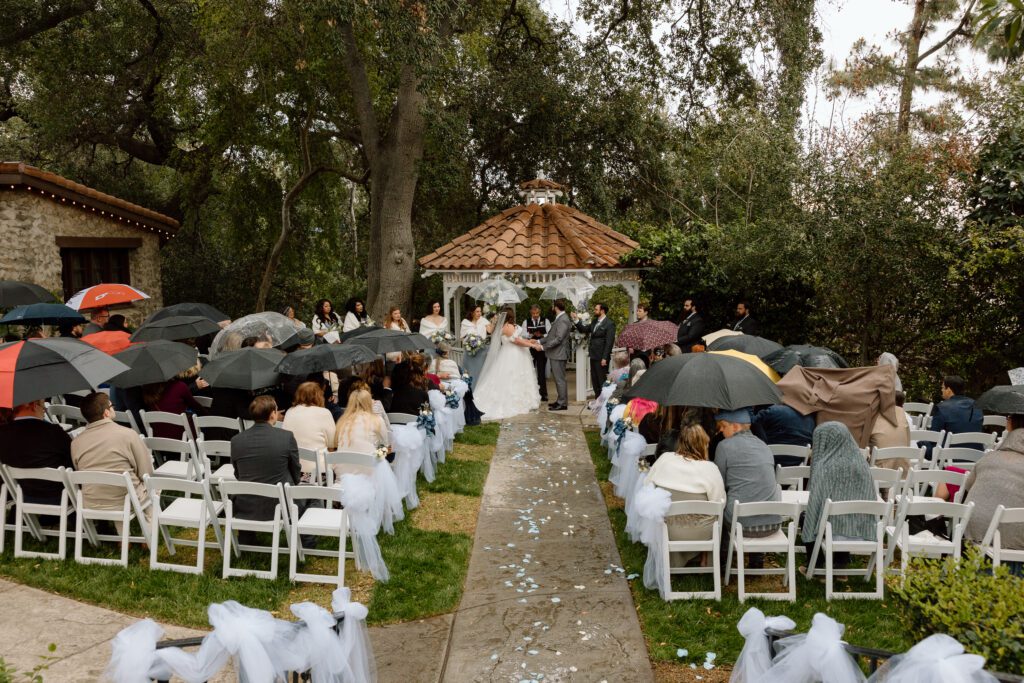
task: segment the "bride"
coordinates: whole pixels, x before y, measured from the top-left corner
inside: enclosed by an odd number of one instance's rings
[[[473,392],[476,405],[484,414],[484,419],[503,419],[536,410],[539,406],[540,399],[533,362],[529,349],[543,349],[538,341],[521,338],[521,328],[514,324],[514,311],[506,308],[498,317],[485,363]]]

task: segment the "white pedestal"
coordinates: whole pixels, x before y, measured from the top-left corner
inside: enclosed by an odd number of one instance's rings
[[[592,393],[591,389],[590,372],[588,349],[587,345],[580,345],[575,352],[575,399],[579,402],[585,402]]]

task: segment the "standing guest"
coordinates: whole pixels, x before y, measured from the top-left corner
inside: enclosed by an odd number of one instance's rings
[[[603,384],[607,377],[612,349],[614,345],[615,333],[615,325],[607,316],[608,309],[604,303],[596,303],[594,307],[594,318],[588,326],[578,320],[578,316],[574,311],[571,316],[578,331],[590,335],[588,350],[593,389],[595,396],[600,395]]]
[[[678,326],[677,345],[683,352],[691,352],[693,346],[701,343],[705,332],[705,323],[698,311],[698,305],[692,297],[684,300],[683,311],[684,318]]]
[[[297,329],[305,328],[306,327],[305,323],[296,318],[294,308],[289,305],[282,308],[281,314],[288,318]]]
[[[321,299],[316,303],[315,310],[315,314],[311,322],[311,328],[317,336],[322,338],[332,332],[337,332],[341,327],[341,321],[338,315],[334,312],[332,302],[327,299]]]
[[[637,304],[636,315],[637,323],[648,319],[649,313],[649,304],[643,301]]]
[[[90,317],[90,322],[85,327],[83,331],[83,336],[103,331],[106,324],[110,318],[109,310],[105,308],[99,308],[92,311]]]
[[[62,322],[59,326],[59,336],[63,338],[71,338],[80,339],[83,335],[83,325],[80,323],[76,323]]]
[[[292,405],[285,414],[282,428],[289,431],[294,435],[297,447],[318,451],[332,449],[335,442],[335,419],[332,414],[325,406],[323,387],[314,382],[304,382],[298,386],[293,398]],[[302,471],[306,479],[314,469],[312,464],[301,460]]]
[[[342,328],[343,332],[351,331],[368,324],[369,318],[365,309],[365,303],[360,299],[352,297],[346,302],[346,312]]]
[[[1001,504],[1007,508],[1024,508],[1024,414],[1008,415],[1006,437],[996,449],[985,454],[978,462],[966,481],[967,492],[964,503],[974,503],[975,507],[965,533],[966,537],[975,542],[982,542],[997,507]],[[1024,551],[1024,524],[1004,525],[1000,530],[1002,547]],[[1022,573],[1021,562],[1012,568],[1019,577]]]
[[[392,373],[391,387],[393,391],[390,412],[417,415],[421,406],[429,400],[427,391],[413,384],[414,369],[410,361],[404,361],[396,365]]]
[[[482,308],[478,305],[473,305],[468,309],[466,318],[460,323],[460,339],[465,349],[467,336],[476,335],[486,342],[493,331],[493,323],[487,320],[482,314]],[[481,347],[474,356],[466,352],[463,356],[463,364],[465,371],[475,379],[479,379],[487,354],[487,347]]]
[[[62,427],[45,421],[45,405],[43,399],[13,407],[13,420],[0,426],[0,443],[4,444],[0,452],[0,463],[11,467],[24,468],[60,467],[73,468],[71,453],[71,440]],[[61,483],[38,480],[22,480],[20,484],[25,502],[58,505],[64,488]],[[4,511],[0,509],[0,523],[3,522]]]
[[[522,324],[522,337],[539,341],[545,337],[551,324],[541,315],[540,305],[534,304],[530,308],[530,315]],[[547,360],[545,352],[531,347],[530,352],[533,362],[539,390],[541,401],[547,403],[547,378],[546,374]]]
[[[207,413],[206,409],[195,400],[186,383],[176,376],[169,381],[147,385],[143,387],[142,398],[146,411],[159,411],[181,415],[185,415],[189,411],[203,416]],[[158,438],[181,439],[184,433],[183,428],[172,424],[162,423],[156,423],[152,425],[153,436]],[[195,437],[195,430],[192,428],[192,436]]]
[[[116,314],[109,317],[108,321],[103,327],[103,331],[112,331],[129,333],[132,331],[127,327],[125,315]]]
[[[708,436],[700,425],[687,425],[680,431],[674,451],[667,451],[661,454],[647,475],[646,482],[670,491],[673,501],[701,501],[726,502],[725,486],[719,469],[708,460]],[[677,515],[666,520],[669,541],[686,541],[707,540],[712,538],[715,517],[706,515]],[[671,565],[682,566],[694,557],[696,553],[681,553],[673,552]]]
[[[869,446],[873,448],[906,447],[910,446],[910,428],[906,413],[902,407],[905,401],[905,394],[901,391],[896,391],[895,424],[889,422],[883,414],[879,414],[876,418],[869,441]]]
[[[770,445],[783,445],[806,446],[811,444],[815,427],[815,418],[813,414],[803,415],[788,405],[780,403],[761,410],[753,417],[753,425],[760,428],[764,435],[766,443]],[[800,465],[804,464],[803,459],[793,456],[776,456],[775,461],[776,465],[789,466]]]
[[[868,464],[848,428],[840,422],[830,421],[817,426],[812,443],[813,455],[808,486],[809,499],[801,529],[801,537],[806,546],[809,561],[817,534],[825,502],[830,498],[833,502],[848,501],[873,501],[877,499],[877,492]],[[876,520],[869,515],[840,515],[831,520],[834,540],[874,540],[876,533]],[[845,568],[849,562],[849,553],[834,553],[833,558],[834,565],[839,568]],[[824,557],[819,553],[818,563],[824,565]]]
[[[301,475],[301,467],[296,439],[291,430],[274,428],[278,418],[277,404],[271,396],[264,395],[255,397],[249,407],[249,412],[254,422],[253,426],[231,438],[231,460],[237,481],[273,484],[285,483],[295,485],[299,483]],[[269,498],[241,495],[234,498],[234,515],[241,518],[256,520],[268,520],[273,518],[275,501]],[[239,532],[239,542],[243,544],[251,543],[251,540],[243,540],[243,532]]]
[[[138,433],[113,422],[114,409],[107,395],[102,392],[94,392],[84,398],[81,405],[81,411],[88,424],[71,444],[71,456],[75,469],[81,471],[127,472],[131,477],[139,502],[144,506],[147,525],[151,517],[151,507],[147,506],[149,499],[143,480],[144,475],[153,475],[153,458]],[[117,488],[100,485],[85,485],[83,489],[84,504],[89,508],[122,510],[124,501],[123,491]],[[121,523],[115,523],[119,533]]]
[[[733,330],[741,332],[746,335],[760,335],[760,325],[756,319],[752,317],[750,304],[747,300],[742,300],[737,303],[735,314],[737,321],[734,325]]]
[[[895,390],[898,392],[903,392],[903,388],[902,383],[897,372],[899,367],[899,360],[893,353],[883,352],[877,359],[876,363],[878,366],[889,365],[893,366],[895,375]]]
[[[781,491],[775,477],[775,464],[770,448],[750,432],[751,416],[747,409],[720,411],[715,416],[717,430],[724,438],[717,446],[714,461],[721,473],[727,493],[727,503],[725,511],[725,532],[723,536],[723,548],[728,548],[728,537],[731,533],[733,505],[737,503],[781,501]],[[777,515],[761,515],[742,518],[744,537],[759,538],[771,535],[781,527],[781,521]],[[763,556],[759,554],[750,554],[750,568],[759,568],[763,563]]]
[[[447,320],[441,313],[442,307],[441,302],[435,300],[430,303],[430,307],[431,313],[420,320],[419,333],[430,339],[432,335],[438,332],[443,332],[447,333],[449,330],[449,324]]]

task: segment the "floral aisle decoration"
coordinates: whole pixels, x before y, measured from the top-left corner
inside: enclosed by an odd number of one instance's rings
[[[417,427],[422,427],[430,437],[435,436],[436,428],[436,420],[428,402],[426,402],[421,405],[417,419]]]

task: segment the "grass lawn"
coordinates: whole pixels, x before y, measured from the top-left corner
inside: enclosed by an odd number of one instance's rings
[[[648,549],[641,544],[631,542],[624,532],[626,519],[621,500],[613,496],[607,480],[610,464],[597,430],[586,430],[586,436],[595,468],[609,507],[609,515],[625,571],[641,575],[631,582],[631,589],[650,654],[661,679],[670,680],[690,680],[673,674],[668,663],[702,665],[707,652],[717,653],[716,663],[731,665],[739,654],[744,641],[735,628],[743,613],[753,605],[769,615],[783,614],[793,619],[799,631],[808,630],[815,612],[824,612],[846,626],[845,639],[853,644],[894,651],[904,651],[917,641],[903,622],[900,606],[891,600],[852,600],[827,602],[824,597],[824,584],[797,574],[797,601],[793,603],[751,599],[744,604],[738,602],[735,579],[724,587],[721,602],[698,600],[663,601],[656,590],[646,589],[641,579]],[[749,577],[748,590],[781,591],[781,577]],[[702,586],[700,590],[710,590],[710,577],[675,577],[672,585],[682,588],[690,583]],[[850,577],[848,587],[862,590],[860,578]],[[682,660],[676,656],[679,648],[688,650],[689,656]],[[704,680],[718,680],[703,670]],[[797,562],[805,563],[804,556],[798,554]]]
[[[356,572],[351,559],[346,565],[346,585],[352,588],[354,599],[367,603],[371,625],[411,620],[453,611],[461,598],[483,486],[501,425],[487,424],[469,428],[456,438],[456,448],[439,468],[435,482],[418,481],[421,506],[395,525],[395,535],[379,534],[378,539],[392,578],[386,583],[375,582],[368,573]],[[168,623],[200,628],[208,627],[206,609],[209,603],[235,600],[250,607],[267,609],[287,619],[291,603],[309,599],[327,607],[333,587],[325,584],[293,584],[287,580],[287,555],[279,559],[278,578],[273,581],[255,578],[220,579],[222,556],[218,551],[207,551],[202,576],[148,569],[148,549],[132,546],[128,568],[78,564],[71,559],[63,561],[13,558],[13,539],[9,535],[4,554],[0,554],[0,576],[17,582],[126,613],[150,617]],[[309,558],[305,571],[330,573],[337,562],[329,558]],[[264,568],[269,567],[269,556],[248,554],[238,560],[237,565]],[[178,547],[174,562],[195,562],[195,549]],[[116,557],[115,547],[110,543],[101,549],[86,548],[85,553]],[[73,558],[73,538],[68,542],[68,556]],[[35,549],[35,541],[28,537],[25,548]],[[49,540],[46,548],[56,550],[56,540]]]

